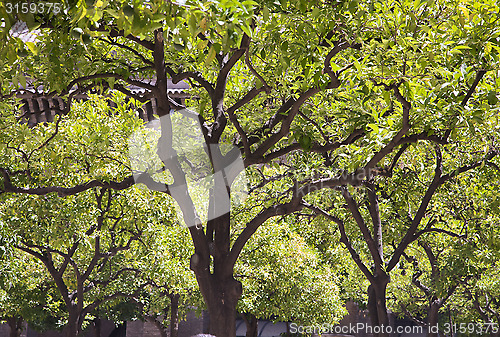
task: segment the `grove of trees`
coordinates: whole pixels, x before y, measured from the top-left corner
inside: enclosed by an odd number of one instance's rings
[[[498,295],[499,201],[497,193],[500,181],[498,104],[500,52],[499,4],[494,0],[338,1],[316,0],[183,0],[63,0],[60,7],[24,6],[22,2],[1,2],[0,53],[0,272],[0,316],[17,331],[23,319],[42,328],[63,328],[68,337],[76,336],[103,316],[114,320],[149,319],[166,335],[174,336],[178,318],[192,307],[208,309],[210,333],[219,337],[234,336],[237,313],[243,317],[254,334],[256,318],[293,321],[303,324],[336,323],[345,315],[343,300],[354,300],[367,308],[373,326],[389,325],[389,309],[428,327],[443,321],[500,323]],[[150,130],[137,115],[138,107],[154,99],[160,131],[149,149],[161,166],[138,171],[131,163],[129,142],[133,134]],[[208,167],[178,150],[172,114],[188,107],[197,118]],[[28,93],[34,98],[61,98],[65,103],[56,110],[55,122],[28,125],[19,96]],[[231,186],[238,176],[224,169],[240,155],[247,181],[247,199],[241,204],[231,203]],[[199,215],[199,192],[188,187],[194,173],[214,174],[205,196],[206,221]],[[189,99],[182,103],[169,97],[168,83],[189,82]],[[10,28],[21,20],[36,34],[35,42],[18,39]]]

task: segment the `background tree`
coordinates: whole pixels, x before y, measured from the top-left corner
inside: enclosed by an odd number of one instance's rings
[[[101,198],[108,193],[104,190],[96,192],[97,198],[96,207],[99,219],[92,221],[92,215],[79,209],[66,200],[62,205],[49,199],[42,202],[35,200],[26,208],[8,204],[11,209],[6,218],[6,222],[12,230],[19,227],[17,248],[42,262],[47,272],[53,280],[64,302],[67,314],[66,335],[77,336],[85,326],[86,316],[104,302],[120,296],[131,296],[144,285],[138,284],[134,276],[140,272],[132,258],[121,253],[130,249],[131,244],[136,244],[140,234],[140,228],[129,227],[122,223],[118,212],[113,215],[107,214],[106,209],[100,209]],[[83,194],[75,201],[80,205],[92,211],[92,204],[86,203]],[[53,205],[58,205],[57,215],[50,214]],[[107,197],[111,206],[113,194],[109,193]],[[128,215],[132,220],[135,216],[129,213]],[[108,216],[117,216],[113,221]],[[79,221],[77,213],[82,216]],[[34,215],[41,217],[34,219]],[[107,233],[102,236],[101,231]]]
[[[432,330],[440,326],[442,331],[445,323],[449,323],[445,314],[446,305],[455,293],[460,292],[460,286],[467,283],[475,274],[470,270],[471,266],[466,265],[470,262],[463,251],[468,248],[460,247],[466,245],[462,242],[454,242],[448,238],[439,238],[431,243],[419,240],[418,245],[420,249],[419,255],[408,252],[404,254],[406,262],[414,267],[402,269],[401,273],[408,276],[410,280],[405,282],[394,278],[395,287],[401,287],[400,291],[393,291],[395,306],[401,306],[392,311],[402,311],[405,315],[424,327],[429,332],[429,336],[436,336],[440,335],[437,330]]]
[[[333,324],[338,323],[346,313],[339,292],[339,281],[336,275],[337,271],[332,268],[322,260],[318,252],[307,244],[305,240],[292,230],[287,219],[283,218],[264,225],[253,237],[243,252],[235,270],[236,276],[242,283],[245,291],[237,307],[247,326],[247,337],[256,337],[258,332],[257,319],[263,319],[277,321],[292,322],[303,325],[310,325]]]
[[[199,314],[205,307],[193,274],[189,267],[189,257],[193,254],[189,236],[184,227],[176,225],[160,226],[153,229],[147,240],[143,240],[145,252],[141,254],[142,277],[145,282],[151,283],[137,296],[132,299],[139,309],[139,318],[152,323],[156,326],[163,337],[169,336],[174,337],[178,336],[179,323],[191,310]]]
[[[11,337],[19,337],[23,330],[27,321],[32,329],[39,331],[57,328],[57,323],[60,317],[64,317],[64,306],[53,283],[50,279],[40,263],[26,255],[15,251],[13,247],[2,246],[5,250],[1,257],[0,282],[0,321],[9,325]],[[2,234],[3,239],[8,238],[7,235]]]
[[[461,193],[455,196],[455,202],[462,200],[462,207],[455,207],[453,213],[467,223],[465,227],[467,236],[471,246],[464,258],[471,266],[468,271],[471,276],[470,281],[462,283],[457,294],[455,294],[449,306],[449,310],[454,320],[465,325],[473,320],[483,323],[483,334],[497,337],[500,332],[497,328],[499,323],[498,304],[495,299],[498,294],[497,290],[498,256],[498,204],[496,191],[498,187],[498,175],[500,171],[495,163],[489,163],[479,170],[476,175],[469,177],[468,184],[462,184]],[[477,332],[468,325],[465,334],[472,335]]]
[[[77,336],[87,324],[86,318],[103,303],[119,297],[131,297],[137,294],[148,281],[140,282],[141,264],[139,245],[151,235],[149,227],[159,223],[169,223],[173,218],[167,207],[167,201],[157,208],[154,204],[160,199],[149,200],[151,195],[144,195],[145,191],[132,189],[122,192],[96,186],[74,196],[59,197],[53,194],[38,196],[20,194],[5,199],[1,207],[2,219],[16,248],[43,263],[46,272],[54,283],[65,306],[66,316],[66,335]],[[28,156],[41,149],[43,153],[38,162],[24,169],[29,183],[48,179],[57,184],[58,180],[75,179],[85,174],[104,176],[107,169],[112,169],[107,163],[99,165],[103,157],[110,158],[118,162],[125,156],[123,144],[128,134],[125,129],[138,121],[121,121],[118,116],[111,117],[107,105],[102,101],[91,100],[79,107],[75,106],[68,119],[55,125],[39,125],[29,132],[28,140],[14,132],[23,132],[13,124],[4,129],[7,135],[12,131],[14,137],[9,140],[3,159],[13,167],[25,156],[17,157],[18,153]],[[38,135],[50,132],[51,128],[60,128],[50,145],[58,148],[44,151],[37,145],[30,149],[30,141],[36,141]],[[115,133],[113,138],[105,139],[100,132],[112,129]],[[87,123],[75,124],[74,120],[83,117]],[[74,160],[74,166],[65,166],[68,158]],[[118,125],[106,124],[102,118]],[[2,171],[8,175],[11,171]]]

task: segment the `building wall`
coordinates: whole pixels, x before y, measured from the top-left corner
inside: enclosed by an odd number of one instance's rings
[[[142,337],[144,332],[144,327],[145,323],[142,321],[138,320],[130,322],[127,322],[126,333],[126,337]],[[150,337],[155,337],[159,336],[159,332],[156,336],[156,334],[151,335],[152,336]],[[146,336],[150,336],[150,335],[143,335]],[[154,330],[157,331],[157,329]]]

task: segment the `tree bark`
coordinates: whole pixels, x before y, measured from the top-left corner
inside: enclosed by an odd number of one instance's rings
[[[256,317],[252,314],[241,314],[245,323],[246,327],[246,337],[257,337],[258,335],[258,321]]]
[[[200,289],[206,302],[209,315],[209,334],[219,337],[234,337],[236,330],[236,306],[242,292],[242,288],[241,283],[235,280],[231,275],[223,280],[216,275],[210,274],[207,280],[199,280]]]
[[[67,337],[77,337],[78,333],[77,325],[75,321],[68,321],[68,324],[65,326],[64,331],[64,335]]]
[[[94,319],[93,323],[94,337],[101,337],[101,319],[99,318],[95,318],[97,319]]]
[[[179,299],[180,295],[178,294],[174,294],[169,298],[171,299],[170,314],[170,337],[178,337],[179,324],[178,315]]]
[[[389,317],[387,312],[386,301],[386,291],[387,285],[389,281],[388,277],[383,277],[381,278],[377,277],[374,282],[368,288],[368,308],[373,330],[379,332],[372,335],[379,337],[389,337],[389,334],[387,332],[387,328],[389,325]]]
[[[372,285],[369,285],[367,291],[368,295],[368,299],[367,308],[369,313],[370,319],[372,326],[378,326],[379,324],[377,309],[376,302],[376,298],[375,291]]]
[[[7,324],[9,325],[10,331],[9,336],[12,337],[18,337],[21,335],[22,329],[23,318],[21,317],[11,317],[7,318]]]
[[[241,284],[232,278],[221,283],[224,285],[222,287],[214,286],[215,290],[214,295],[209,297],[211,298],[207,304],[210,316],[209,329],[209,333],[218,337],[233,337],[235,334],[236,328],[235,324],[236,322],[236,307],[238,300],[241,295]]]
[[[430,302],[430,306],[428,312],[428,319],[427,317],[429,328],[429,332],[428,337],[439,337],[439,333],[435,332],[431,332],[435,330],[431,327],[434,327],[438,325],[439,317],[439,310],[441,306],[440,300],[434,299]]]
[[[65,336],[68,337],[77,337],[79,333],[80,326],[79,325],[79,316],[76,309],[69,309],[68,320],[68,322],[65,327],[63,331]]]
[[[161,337],[168,337],[167,327],[162,323],[161,318],[161,316],[159,320],[157,316],[151,316],[147,315],[146,314],[145,319],[155,325],[159,332]]]

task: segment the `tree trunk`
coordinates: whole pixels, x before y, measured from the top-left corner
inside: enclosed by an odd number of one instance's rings
[[[227,214],[211,220],[207,224],[207,236],[209,243],[208,251],[200,249],[191,257],[190,267],[195,273],[198,285],[207,306],[209,317],[209,333],[218,337],[234,337],[236,334],[236,322],[237,314],[236,307],[239,299],[242,293],[242,286],[240,282],[234,279],[233,275],[234,269],[234,261],[228,259],[230,248],[230,216],[228,212]],[[210,262],[213,256],[213,263]],[[211,204],[216,200],[214,199]]]
[[[369,285],[367,291],[368,295],[368,299],[367,308],[369,313],[370,319],[372,326],[377,326],[379,325],[377,309],[376,302],[376,297],[375,292],[372,285]]]
[[[434,331],[433,327],[435,327],[438,325],[439,315],[438,315],[440,307],[441,306],[438,300],[434,299],[431,302],[428,313],[428,318],[427,318],[429,326],[429,330],[428,337],[439,337],[439,333],[437,332],[432,332]]]
[[[174,294],[169,298],[171,299],[170,314],[170,337],[178,337],[179,324],[178,317],[179,297],[181,296],[178,294]]]
[[[20,336],[22,331],[22,327],[23,319],[20,317],[11,317],[7,318],[7,324],[9,325],[10,329],[9,337],[18,337]]]
[[[389,280],[387,276],[382,278],[376,278],[374,283],[368,287],[368,308],[373,330],[373,335],[377,337],[389,337],[389,334],[387,332],[387,328],[389,325],[389,317],[387,312],[386,301],[386,291],[387,285]]]
[[[77,337],[78,335],[78,321],[79,317],[76,313],[76,310],[68,310],[70,311],[68,315],[68,322],[63,331],[65,337]]]
[[[94,337],[101,337],[101,319],[99,318],[95,318],[97,319],[94,319],[93,323]]]
[[[216,275],[210,274],[207,280],[198,280],[199,285],[207,306],[209,317],[209,334],[219,337],[234,337],[236,333],[236,327],[235,323],[237,314],[236,310],[236,306],[242,292],[241,283],[237,281],[231,276],[225,279],[219,279]]]
[[[167,326],[166,328],[162,321],[161,317],[152,316],[148,315],[145,315],[145,319],[150,322],[157,327],[161,337],[168,337]]]
[[[258,335],[258,321],[256,317],[252,314],[241,314],[246,325],[246,337],[257,337]]]
[[[68,322],[64,329],[64,335],[67,337],[77,337],[78,334],[77,329],[76,322]]]

